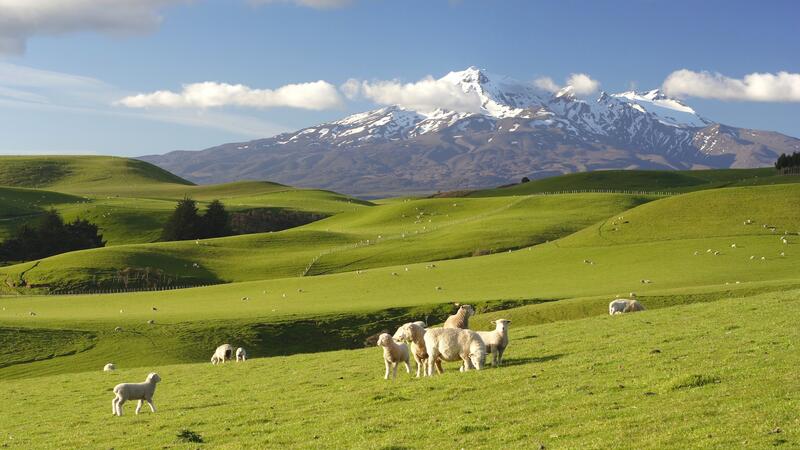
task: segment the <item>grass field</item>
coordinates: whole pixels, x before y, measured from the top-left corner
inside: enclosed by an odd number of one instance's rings
[[[498,448],[669,448],[742,448],[793,447],[800,443],[796,414],[800,392],[797,351],[800,291],[795,291],[675,307],[620,317],[598,317],[534,326],[512,326],[505,367],[460,375],[451,362],[443,376],[415,381],[402,372],[394,382],[383,381],[381,354],[378,348],[259,359],[216,367],[207,363],[124,369],[112,374],[95,372],[0,382],[5,398],[0,426],[5,432],[0,443],[11,448],[97,448],[195,448],[198,444],[184,443],[176,436],[187,429],[213,448]],[[122,418],[110,417],[111,387],[122,380],[139,380],[154,368],[163,378],[154,398],[159,411],[135,416],[129,403]]]
[[[211,448],[614,448],[792,448],[800,445],[796,415],[800,394],[797,320],[800,313],[800,184],[775,184],[759,171],[712,171],[655,175],[649,189],[633,187],[646,181],[645,174],[632,173],[626,190],[654,192],[682,184],[687,193],[670,196],[598,193],[542,195],[500,189],[467,198],[389,199],[366,203],[331,193],[253,182],[197,187],[166,178],[141,184],[134,197],[116,197],[114,182],[73,179],[91,194],[44,182],[1,189],[0,205],[16,205],[15,215],[35,214],[20,197],[63,207],[104,189],[105,202],[140,204],[172,202],[190,189],[200,202],[220,197],[230,205],[270,204],[283,195],[289,208],[304,203],[309,210],[327,210],[333,217],[291,230],[202,241],[125,245],[68,254],[0,269],[0,279],[55,285],[115,276],[120,267],[146,267],[176,275],[178,280],[227,284],[168,291],[90,295],[0,297],[0,388],[7,399],[0,413],[0,446],[15,448],[196,448],[204,445],[180,440],[195,433]],[[380,348],[362,348],[370,336],[414,319],[438,324],[454,309],[452,302],[473,303],[481,313],[470,322],[475,329],[489,329],[491,318],[513,319],[506,367],[459,375],[454,364],[438,379],[383,381]],[[110,417],[111,386],[121,381],[138,381],[155,369],[164,380],[155,397],[159,413],[134,416],[131,404],[122,419]],[[221,342],[245,346],[253,360],[214,368],[206,361]],[[608,301],[635,292],[648,311],[631,315],[607,317]],[[547,181],[552,186],[576,184],[568,175]],[[99,370],[111,360],[122,369],[109,375]],[[603,174],[605,181],[624,181],[623,174]],[[146,228],[133,223],[123,234]],[[583,187],[598,181],[586,176]]]

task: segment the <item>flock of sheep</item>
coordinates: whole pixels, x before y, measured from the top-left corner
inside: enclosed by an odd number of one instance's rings
[[[385,365],[385,379],[396,378],[397,370],[400,363],[404,364],[410,374],[410,355],[413,354],[417,367],[416,376],[433,376],[434,372],[443,373],[441,361],[462,361],[461,371],[480,370],[484,367],[487,352],[493,354],[493,365],[498,366],[502,363],[502,356],[509,342],[508,331],[510,320],[502,319],[492,321],[496,330],[477,332],[469,329],[469,319],[474,313],[474,308],[469,305],[460,305],[458,311],[449,317],[441,328],[430,328],[422,321],[406,323],[399,327],[394,336],[384,333],[379,336],[377,345],[383,348],[383,357]]]

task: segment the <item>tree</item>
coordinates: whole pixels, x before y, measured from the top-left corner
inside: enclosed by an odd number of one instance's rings
[[[223,204],[218,200],[213,200],[207,207],[201,222],[201,228],[199,237],[208,238],[227,236],[232,234],[230,226],[230,217]]]
[[[521,183],[526,183],[530,182],[530,179],[526,176],[521,179]]]
[[[35,228],[24,224],[9,238],[0,245],[0,260],[9,261],[29,261],[71,251],[101,247],[105,245],[97,226],[83,219],[78,219],[66,225],[56,210],[50,210],[45,212]]]
[[[179,201],[175,209],[162,230],[161,241],[170,241],[196,239],[199,235],[200,223],[200,219],[195,201],[187,197]]]

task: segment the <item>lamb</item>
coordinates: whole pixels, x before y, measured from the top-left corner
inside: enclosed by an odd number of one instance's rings
[[[240,347],[239,346],[236,350],[235,354],[236,360],[237,362],[241,361],[242,362],[246,361],[247,355],[247,354],[244,348]]]
[[[410,375],[409,353],[408,346],[403,343],[398,343],[393,340],[391,335],[387,333],[383,333],[378,337],[377,346],[383,347],[383,354],[385,365],[385,374],[384,379],[389,379],[389,375],[393,367],[393,379],[396,379],[397,369],[400,362],[404,363],[407,371]]]
[[[155,413],[156,409],[153,403],[153,397],[157,383],[161,381],[160,376],[156,373],[149,373],[144,383],[123,383],[116,385],[113,389],[115,397],[112,401],[112,415],[122,416],[122,407],[125,402],[129,400],[138,400],[137,406],[135,410],[136,415],[140,412],[144,400],[147,402],[152,412]]]
[[[432,328],[427,330],[424,339],[428,355],[427,368],[427,376],[433,376],[434,367],[439,359],[446,361],[462,361],[464,372],[471,369],[482,370],[484,365],[486,354],[486,347],[480,336],[475,332],[467,329],[447,328]]]
[[[229,344],[225,344],[218,346],[211,359],[211,363],[215,365],[219,363],[223,363],[226,361],[231,360],[234,354],[234,348]]]
[[[613,315],[631,312],[644,311],[645,309],[643,305],[635,299],[616,299],[609,303],[609,314]]]
[[[422,376],[424,368],[427,363],[428,356],[424,340],[424,336],[426,332],[425,327],[425,323],[421,321],[407,323],[398,328],[392,339],[398,341],[411,342],[411,348],[417,367],[416,378]],[[437,361],[436,369],[439,373],[443,372],[441,361]]]
[[[108,363],[104,366],[103,371],[106,372],[111,372],[116,370],[116,365],[113,363]]]
[[[492,366],[501,366],[503,354],[508,345],[508,330],[511,320],[503,319],[498,319],[490,322],[495,325],[495,330],[491,331],[479,331],[477,332],[485,344],[486,352],[492,354]]]
[[[448,317],[443,326],[445,328],[454,328],[469,329],[469,319],[474,313],[474,308],[470,305],[461,305],[458,310],[455,314]]]

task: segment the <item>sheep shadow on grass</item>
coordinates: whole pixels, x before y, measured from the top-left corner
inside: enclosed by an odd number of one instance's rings
[[[553,361],[560,359],[567,354],[553,354],[537,357],[531,357],[513,358],[503,359],[502,366],[513,366],[531,364],[548,362]]]

